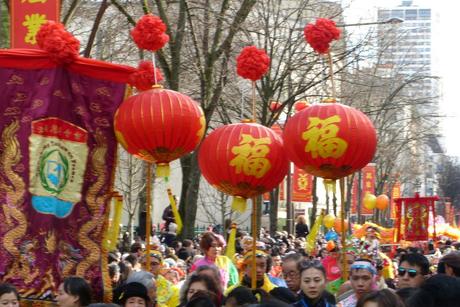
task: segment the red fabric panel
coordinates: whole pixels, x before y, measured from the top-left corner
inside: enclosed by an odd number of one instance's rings
[[[90,76],[95,78],[114,82],[127,83],[128,77],[132,72],[136,71],[136,69],[132,67],[124,65],[114,64],[87,58],[81,57],[68,66],[69,70],[80,74]],[[45,51],[28,49],[5,49],[0,51],[0,67],[16,68],[23,69],[37,69],[52,68],[57,66],[57,64],[52,62]]]

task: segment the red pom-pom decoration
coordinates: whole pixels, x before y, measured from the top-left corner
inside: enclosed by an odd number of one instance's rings
[[[282,103],[281,103],[277,101],[271,101],[270,103],[270,107],[269,107],[271,112],[274,112],[278,110],[282,107]]]
[[[135,27],[131,32],[131,35],[134,41],[139,48],[147,50],[154,52],[163,47],[169,40],[169,36],[165,33],[166,29],[166,26],[160,18],[151,14],[147,14],[142,17],[137,23]]]
[[[268,71],[270,64],[270,59],[263,49],[258,49],[254,46],[249,46],[242,49],[240,54],[237,58],[237,72],[241,77],[255,81],[259,79]]]
[[[305,39],[315,51],[321,54],[329,53],[330,44],[333,40],[337,40],[340,38],[341,30],[337,28],[335,22],[329,19],[323,18],[317,19],[315,24],[308,24],[304,29],[304,33]]]
[[[153,85],[163,80],[163,76],[161,72],[158,68],[154,67],[152,62],[148,61],[143,61],[139,63],[137,71],[131,74],[128,78],[128,83],[133,86],[137,88],[139,91],[143,91],[151,89]],[[156,73],[156,83],[155,79],[154,68]]]
[[[49,53],[49,55],[52,61],[59,64],[70,63],[77,59],[79,55],[80,42],[73,35],[66,31],[66,30],[62,24],[53,21],[49,21],[42,25],[37,33],[36,38],[38,46],[43,50]]]

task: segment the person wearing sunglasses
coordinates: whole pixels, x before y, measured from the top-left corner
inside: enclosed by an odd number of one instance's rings
[[[150,270],[153,274],[155,278],[156,282],[157,290],[157,303],[161,306],[175,307],[179,305],[179,288],[172,283],[160,274],[161,270],[163,267],[163,258],[162,253],[156,250],[152,250],[150,253]],[[147,257],[143,258],[146,259]]]
[[[425,280],[429,275],[429,261],[424,255],[417,253],[410,253],[402,256],[400,260],[397,272],[398,276],[397,287],[399,289],[411,287],[412,288],[418,288]]]

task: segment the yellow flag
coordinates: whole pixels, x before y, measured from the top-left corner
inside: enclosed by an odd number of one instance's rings
[[[171,189],[168,185],[167,189],[168,197],[171,205],[174,218],[177,225],[177,230],[176,234],[180,234],[181,230],[182,230],[183,226],[182,220],[178,210],[176,202]],[[166,181],[167,183],[169,182],[167,181]]]
[[[311,229],[310,233],[307,235],[306,240],[305,250],[307,254],[310,254],[315,248],[315,244],[317,236],[319,232],[320,227],[321,227],[324,214],[322,211],[321,214],[317,217],[313,226]]]
[[[225,254],[228,258],[233,259],[236,252],[236,249],[235,245],[236,241],[236,225],[234,222],[231,227],[231,230],[228,239]]]

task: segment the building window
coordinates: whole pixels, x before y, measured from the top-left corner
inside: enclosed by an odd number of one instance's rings
[[[420,9],[419,12],[420,19],[430,19],[431,17],[431,10],[429,9]]]
[[[417,10],[413,9],[409,9],[411,10],[406,10],[405,13],[405,20],[416,20],[417,18]]]

